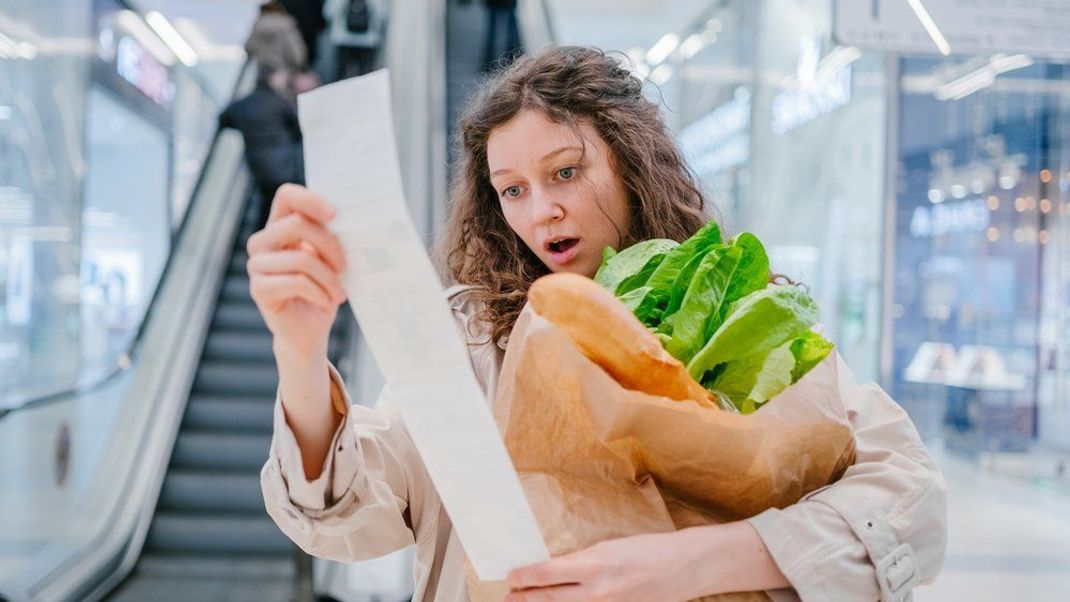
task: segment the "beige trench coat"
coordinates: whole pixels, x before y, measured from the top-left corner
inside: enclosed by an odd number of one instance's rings
[[[945,484],[906,413],[874,384],[854,385],[846,405],[856,434],[857,460],[840,481],[811,493],[790,508],[769,510],[749,519],[794,589],[769,592],[773,599],[833,602],[909,600],[911,587],[932,580],[942,567],[947,537]],[[336,433],[321,476],[312,481],[306,480],[297,442],[285,419],[280,400],[276,400],[273,444],[260,478],[267,510],[280,528],[309,554],[342,562],[353,562],[376,557],[416,544],[415,602],[467,602],[464,553],[443,506],[391,400],[389,383],[384,389],[375,409],[351,404],[339,374],[331,368],[336,406],[350,407]],[[504,349],[488,343],[469,346],[473,368],[489,398],[494,394]],[[487,340],[484,332],[468,333],[464,326],[478,308],[463,288],[455,287],[446,292],[455,316],[470,341]]]

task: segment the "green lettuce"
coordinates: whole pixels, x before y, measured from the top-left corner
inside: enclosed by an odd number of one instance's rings
[[[833,344],[816,332],[808,331],[791,343],[791,349],[795,362],[792,372],[792,382],[796,382],[817,365],[824,361],[834,348]]]
[[[802,291],[793,287],[772,287],[751,294],[734,304],[725,321],[704,346],[687,364],[688,371],[697,380],[701,380],[707,371],[724,362],[754,354],[765,353],[808,330],[818,319],[818,309],[815,302]]]
[[[719,322],[723,322],[729,308],[735,302],[752,293],[765,289],[768,285],[770,271],[768,257],[764,247],[757,237],[748,232],[740,234],[731,241],[732,246],[740,249],[741,255],[740,262],[725,296],[726,302]]]
[[[664,316],[670,315],[678,309],[694,274],[706,253],[715,246],[722,245],[722,237],[720,229],[715,221],[711,221],[693,236],[668,253],[663,261],[651,275],[648,284],[653,290],[664,291],[670,294],[669,303],[663,308]]]
[[[719,321],[733,275],[736,271],[741,259],[741,252],[739,248],[722,246],[711,250],[704,258],[694,275],[678,311],[670,317],[672,328],[671,341],[665,346],[671,355],[686,363],[702,348],[709,336],[719,325]]]
[[[716,223],[710,222],[682,244],[662,239],[648,240],[618,252],[606,247],[596,281],[614,293],[659,340],[668,352],[686,365],[690,374],[712,393],[724,408],[749,414],[800,379],[833,351],[833,344],[811,330],[819,315],[815,302],[798,288],[769,286],[770,263],[763,244],[752,233],[741,233],[726,244]]]
[[[595,276],[595,281],[618,296],[643,286],[669,251],[678,246],[677,242],[666,239],[653,239],[639,243],[621,251],[611,254],[612,249],[603,250],[603,262]]]
[[[649,286],[641,286],[618,297],[646,326],[655,326],[660,322],[663,304],[667,297],[667,293],[653,289]]]

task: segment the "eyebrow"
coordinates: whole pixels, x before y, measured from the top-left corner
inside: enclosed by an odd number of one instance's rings
[[[548,153],[541,158],[539,162],[544,162],[564,152],[571,150],[577,150],[582,152],[583,148],[579,146],[572,145],[561,147]],[[507,173],[511,170],[507,169],[500,169],[491,173],[491,177]]]

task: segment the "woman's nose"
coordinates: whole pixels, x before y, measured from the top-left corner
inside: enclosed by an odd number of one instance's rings
[[[555,196],[545,191],[533,191],[532,217],[534,222],[538,224],[560,220],[564,215],[564,208]]]

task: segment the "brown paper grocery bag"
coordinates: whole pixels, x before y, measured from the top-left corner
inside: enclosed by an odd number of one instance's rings
[[[854,438],[844,407],[837,358],[835,353],[752,415],[740,415],[625,389],[577,349],[565,333],[527,308],[520,316],[511,335],[500,378],[494,407],[495,417],[552,557],[580,550],[607,539],[742,519],[771,508],[791,505],[807,493],[838,479],[854,460]],[[470,595],[473,602],[500,601],[505,591],[502,585],[477,582],[469,570]],[[768,600],[764,592],[707,598],[711,600]]]

